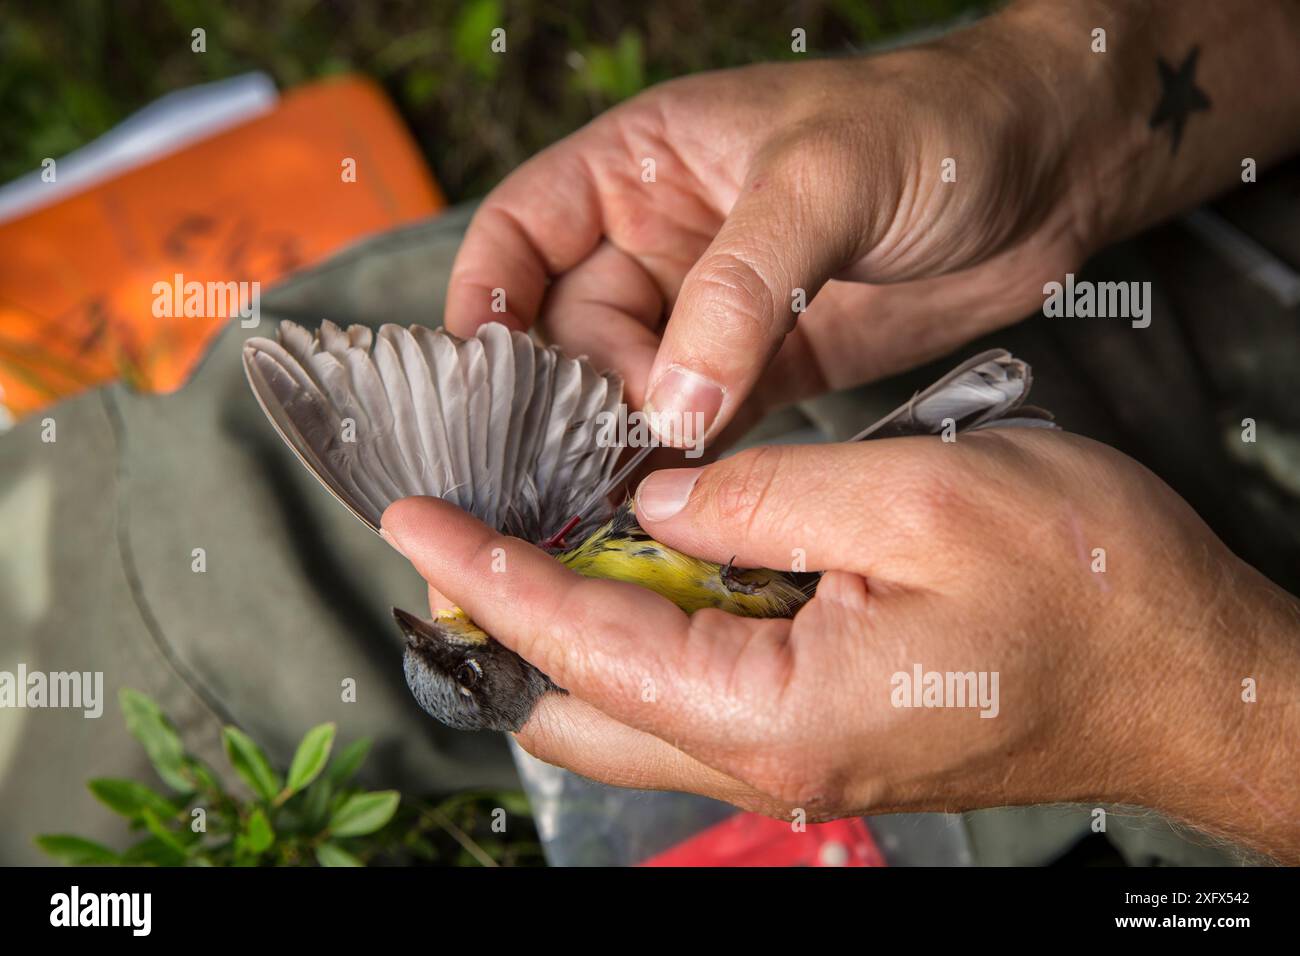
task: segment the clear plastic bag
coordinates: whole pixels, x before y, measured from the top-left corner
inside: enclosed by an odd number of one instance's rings
[[[739,811],[729,805],[693,795],[625,789],[600,784],[533,758],[511,740],[511,748],[534,813],[535,821],[549,863],[554,866],[636,866],[734,816]],[[866,826],[888,865],[970,865],[973,857],[961,816],[941,814],[902,814],[867,818]]]

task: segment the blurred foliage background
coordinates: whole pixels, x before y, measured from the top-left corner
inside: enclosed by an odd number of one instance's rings
[[[809,56],[850,55],[874,44],[993,6],[991,0],[808,0],[804,2],[667,0],[652,3],[544,0],[364,0],[2,0],[0,15],[0,183],[38,167],[42,158],[60,156],[104,132],[135,110],[171,90],[256,69],[270,73],[282,89],[324,75],[350,71],[366,73],[387,88],[452,201],[480,195],[528,156],[646,86],[681,74],[791,57],[791,30],[805,29]],[[497,25],[507,29],[508,56],[492,55],[486,38]],[[191,29],[207,30],[207,53],[191,53]]]

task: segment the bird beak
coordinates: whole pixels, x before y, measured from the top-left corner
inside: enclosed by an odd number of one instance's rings
[[[395,607],[391,609],[394,618],[404,636],[408,647],[415,648],[426,642],[437,641],[438,637],[431,622],[420,618],[404,610]]]

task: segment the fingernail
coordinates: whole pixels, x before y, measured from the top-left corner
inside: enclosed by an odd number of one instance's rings
[[[652,521],[661,521],[673,517],[685,506],[701,473],[701,469],[669,469],[655,472],[643,479],[635,495],[637,516]]]
[[[702,444],[705,435],[717,416],[725,395],[725,390],[721,385],[680,365],[672,365],[656,382],[647,400],[645,409],[650,426],[661,442],[674,447]]]

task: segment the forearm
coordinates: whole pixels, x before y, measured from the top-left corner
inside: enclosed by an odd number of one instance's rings
[[[1059,152],[1076,229],[1089,252],[1242,183],[1243,161],[1251,159],[1261,171],[1300,148],[1300,1],[1266,0],[1248,5],[1204,0],[1084,0],[1070,3],[1024,0],[969,32],[973,51],[1033,76],[1038,94],[1024,99],[1042,119],[1042,148]],[[1192,649],[1183,660],[1150,660],[1123,705],[1141,742],[1117,795],[1159,809],[1202,829],[1293,863],[1300,862],[1300,617],[1296,601],[1245,566],[1236,565],[1220,579],[1217,595],[1193,595],[1206,608],[1188,621],[1165,620],[1165,627],[1187,631]],[[1093,29],[1105,30],[1106,52],[1093,52]]]
[[[1038,107],[1049,143],[1064,150],[1062,165],[1069,182],[1064,193],[1074,212],[1076,229],[1088,250],[1116,241],[1242,182],[1244,160],[1252,159],[1260,171],[1300,148],[1300,3],[1289,0],[1263,0],[1245,5],[1215,0],[1023,0],[991,20],[976,42],[1015,47],[1015,63],[1039,81]],[[1095,29],[1105,30],[1105,52],[1095,52]]]
[[[1300,864],[1300,605],[1252,569],[1237,563],[1232,572],[1223,576],[1219,594],[1200,596],[1207,599],[1190,652],[1184,659],[1153,662],[1151,674],[1162,688],[1152,694],[1160,702],[1150,716],[1163,724],[1157,729],[1149,720],[1145,743],[1154,744],[1144,754],[1150,804],[1207,832],[1259,850],[1285,863]]]

